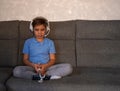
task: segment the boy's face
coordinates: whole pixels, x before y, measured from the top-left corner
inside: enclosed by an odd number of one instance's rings
[[[34,28],[34,34],[37,39],[45,38],[44,37],[46,32],[46,27],[43,25],[36,25]]]

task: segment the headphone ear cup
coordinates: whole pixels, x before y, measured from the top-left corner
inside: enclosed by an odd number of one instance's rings
[[[51,28],[47,27],[47,31],[46,32],[45,37],[50,33],[50,29]]]
[[[48,20],[47,22],[47,26],[48,24],[46,31],[47,29],[45,36],[45,37],[49,35],[50,31],[50,25]]]

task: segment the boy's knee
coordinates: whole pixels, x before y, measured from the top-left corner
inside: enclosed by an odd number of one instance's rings
[[[66,67],[65,65],[67,72],[68,70],[68,74],[71,74],[73,72],[73,68],[72,65],[67,63],[66,65],[65,63]]]
[[[15,67],[13,71],[13,76],[18,77],[19,77],[21,73],[20,66],[16,67]]]

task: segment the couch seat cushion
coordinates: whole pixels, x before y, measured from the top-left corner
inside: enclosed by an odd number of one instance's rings
[[[6,81],[10,76],[12,72],[12,68],[0,68],[0,91],[6,91],[5,83]]]
[[[120,73],[119,71],[120,69],[114,68],[79,68],[75,69],[72,75],[65,77],[61,79],[57,80],[44,81],[42,84],[35,81],[23,79],[19,79],[14,77],[10,78],[7,83],[7,88],[8,86],[9,91],[28,91],[26,90],[33,91],[75,91],[73,90],[78,91],[120,91]]]

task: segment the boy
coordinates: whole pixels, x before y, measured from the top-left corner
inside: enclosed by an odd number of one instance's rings
[[[28,79],[36,79],[36,76],[39,80],[40,79],[38,74],[40,73],[42,77],[43,75],[45,80],[46,78],[47,80],[52,79],[59,79],[64,76],[68,75],[72,73],[72,66],[70,64],[66,63],[62,64],[58,64],[54,65],[56,60],[55,54],[56,52],[55,48],[54,43],[53,41],[47,38],[46,37],[50,31],[50,28],[49,23],[47,19],[43,17],[37,17],[33,19],[30,24],[30,28],[33,33],[34,36],[33,37],[26,40],[24,44],[23,51],[23,61],[26,66],[17,66],[13,71],[13,75],[16,77]]]

